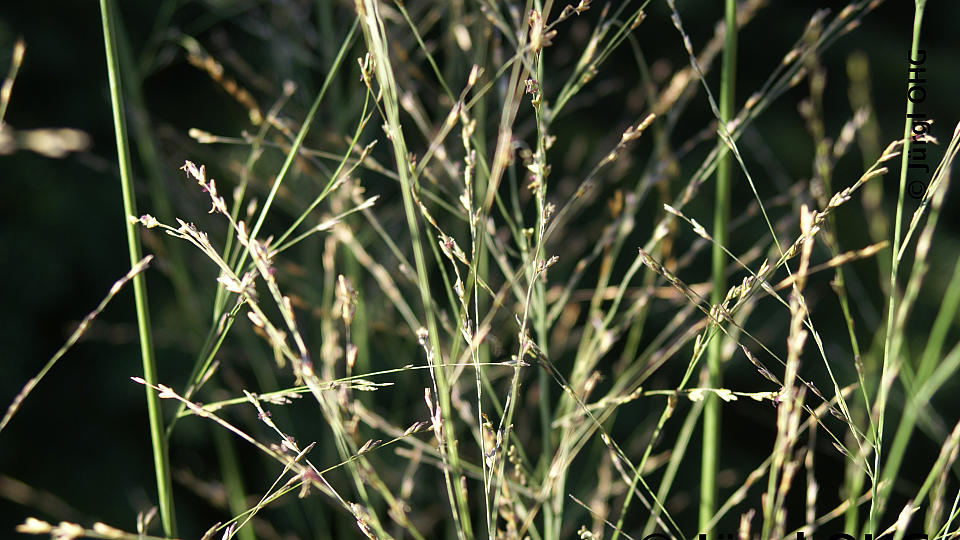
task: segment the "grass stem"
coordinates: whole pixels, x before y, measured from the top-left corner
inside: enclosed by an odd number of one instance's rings
[[[915,105],[908,95],[903,135],[904,139],[901,157],[901,167],[891,255],[891,264],[888,305],[882,364],[879,386],[874,409],[879,411],[874,440],[874,470],[879,470],[881,459],[886,405],[888,394],[892,381],[890,375],[898,369],[897,352],[893,347],[895,340],[894,332],[895,320],[898,308],[897,278],[898,274],[906,184],[911,142],[912,122],[911,116],[914,112]],[[874,531],[879,524],[885,500],[892,486],[892,481],[881,487],[876,475],[873,480],[868,531]],[[919,47],[919,40],[925,4],[925,0],[916,0],[914,17],[910,58],[917,58]]]
[[[157,375],[145,279],[141,272],[132,278],[137,316],[137,323],[144,377],[147,384],[146,391],[150,431],[158,493],[159,508],[164,534],[168,536],[176,536],[176,524],[173,505],[172,485],[167,443],[164,431],[164,423],[158,395],[150,386],[156,384]],[[117,147],[128,251],[131,267],[141,260],[142,254],[138,232],[129,218],[137,215],[122,89],[112,0],[100,0],[100,7],[116,143]]]
[[[718,161],[713,234],[715,241],[712,248],[712,284],[711,303],[717,305],[723,302],[726,288],[725,276],[726,256],[724,249],[728,239],[728,230],[732,161],[729,154],[724,154]],[[717,489],[715,483],[719,450],[720,424],[720,403],[718,397],[712,393],[707,396],[704,410],[703,433],[703,447],[701,459],[701,481],[699,513],[699,524],[702,532],[715,513]],[[720,129],[724,131],[733,114],[735,91],[737,28],[735,0],[725,0],[725,39],[722,60],[720,107]],[[709,343],[707,364],[710,388],[720,388],[721,381],[722,332],[717,332]],[[723,145],[723,137],[718,139]]]

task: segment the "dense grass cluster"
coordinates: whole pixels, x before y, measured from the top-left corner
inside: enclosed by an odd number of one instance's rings
[[[17,398],[0,424],[2,431],[34,387],[128,281],[135,294],[142,372],[131,378],[146,389],[158,490],[155,513],[141,513],[136,534],[108,526],[28,519],[16,530],[62,538],[569,538],[639,538],[657,531],[677,539],[726,532],[763,540],[834,532],[953,537],[960,529],[960,424],[954,412],[927,405],[960,368],[956,312],[960,302],[960,273],[932,278],[928,271],[960,135],[937,118],[943,153],[916,205],[904,193],[910,144],[936,142],[930,134],[881,140],[863,57],[849,58],[849,99],[840,128],[827,120],[825,53],[868,18],[881,1],[854,1],[834,12],[816,11],[780,56],[761,86],[736,92],[738,37],[770,5],[760,0],[730,1],[711,35],[687,31],[684,5],[667,2],[435,1],[276,2],[247,10],[212,12],[221,25],[282,41],[287,57],[211,46],[205,33],[174,30],[175,2],[167,2],[143,51],[133,50],[111,0],[100,0],[131,270]],[[175,59],[187,63],[220,93],[226,115],[243,111],[245,127],[225,134],[198,124],[181,138],[175,164],[159,148],[145,103],[146,76]],[[787,94],[802,96],[795,124],[779,128],[804,133],[813,152],[803,179],[783,172],[760,125],[764,114]],[[159,326],[181,337],[193,359],[193,369],[173,372],[151,339]],[[922,290],[941,296],[919,341],[912,318]],[[208,465],[199,467],[180,452],[205,436]],[[181,492],[206,506],[177,524]],[[936,448],[906,464],[909,443],[922,436]],[[0,129],[22,55],[21,50],[3,88]],[[304,80],[271,81],[267,73],[304,74]],[[924,3],[918,0],[913,48],[916,52]]]

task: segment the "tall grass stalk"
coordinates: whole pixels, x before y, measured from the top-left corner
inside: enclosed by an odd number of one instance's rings
[[[730,208],[730,196],[733,165],[730,153],[723,152],[717,164],[717,180],[715,196],[713,236],[715,240],[712,246],[712,282],[711,303],[716,306],[723,302],[726,291],[726,280],[725,275],[727,259],[724,248],[728,240],[728,227]],[[714,515],[717,495],[716,478],[718,466],[721,416],[719,397],[712,393],[707,396],[703,414],[703,437],[701,461],[701,479],[699,513],[700,530],[704,531]],[[722,59],[719,130],[725,132],[734,112],[736,67],[737,26],[736,19],[736,0],[725,0],[725,39]],[[723,344],[723,332],[716,332],[709,344],[707,363],[709,388],[721,388],[721,367]],[[725,140],[721,134],[717,140],[722,146]]]
[[[135,226],[136,221],[130,218],[137,216],[137,212],[133,182],[125,111],[112,0],[100,0],[100,7],[114,124],[114,132],[117,148],[127,244],[131,267],[135,266],[142,257],[139,234]],[[151,440],[158,494],[159,509],[164,533],[168,536],[175,536],[177,530],[173,502],[172,485],[167,443],[159,396],[148,386],[146,392]],[[151,327],[145,279],[141,272],[132,277],[137,315],[137,324],[144,378],[148,384],[156,384],[157,371],[152,339]]]
[[[432,301],[427,265],[422,244],[418,212],[414,198],[414,184],[418,179],[411,176],[415,169],[410,163],[406,143],[399,119],[400,107],[399,103],[400,93],[394,76],[389,50],[389,45],[377,2],[370,0],[355,0],[367,46],[374,64],[372,68],[381,91],[385,125],[393,150],[407,225],[411,236],[418,287],[426,321],[424,345],[433,368],[432,372],[442,428],[442,443],[448,497],[456,503],[450,507],[459,538],[473,538],[467,495],[461,485],[461,468],[448,377],[440,344],[438,327]]]
[[[883,439],[888,396],[893,380],[900,368],[901,362],[899,351],[894,349],[897,342],[894,332],[898,303],[897,279],[899,270],[902,227],[913,122],[911,118],[915,105],[908,95],[904,125],[898,196],[891,249],[891,268],[889,285],[882,367],[874,408],[877,413],[874,441],[874,471],[879,471],[883,449]],[[880,486],[880,476],[876,474],[871,478],[871,490],[873,494],[871,500],[867,532],[875,531],[881,517],[883,506],[892,486],[892,482],[884,486]],[[926,0],[916,0],[913,23],[910,59],[917,58],[923,16]]]

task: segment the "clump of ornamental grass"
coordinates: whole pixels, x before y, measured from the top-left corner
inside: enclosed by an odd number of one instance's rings
[[[326,49],[327,75],[312,96],[287,81],[263,107],[241,62],[223,63],[204,47],[200,36],[176,35],[172,42],[247,115],[251,128],[238,135],[191,128],[184,165],[191,207],[209,204],[209,213],[175,214],[181,208],[150,196],[157,215],[129,212],[128,221],[149,246],[168,246],[175,302],[188,322],[207,331],[184,382],[131,377],[165,405],[154,451],[161,452],[182,423],[202,423],[214,431],[220,471],[185,471],[172,444],[169,463],[158,459],[158,481],[172,469],[180,483],[159,493],[164,537],[175,536],[175,491],[193,491],[230,518],[189,533],[207,538],[251,538],[303,534],[272,511],[316,497],[324,510],[308,517],[310,530],[366,538],[637,538],[656,532],[680,539],[735,526],[739,537],[767,539],[840,528],[849,534],[889,532],[899,539],[917,522],[939,539],[956,533],[955,466],[960,429],[926,417],[922,407],[960,367],[960,347],[945,348],[960,298],[960,270],[950,279],[928,340],[919,352],[906,346],[960,139],[957,130],[904,232],[891,239],[877,226],[867,244],[845,235],[837,215],[863,197],[869,224],[886,219],[876,186],[909,151],[909,137],[870,148],[871,110],[861,99],[834,136],[825,125],[823,56],[834,41],[857,27],[881,2],[853,1],[835,14],[817,11],[761,87],[721,114],[709,77],[734,30],[720,23],[708,37],[689,35],[681,8],[667,1],[668,15],[654,21],[646,3],[356,1],[350,6],[320,2],[323,14],[350,24],[308,37]],[[771,189],[753,163],[764,160],[762,145],[745,144],[773,103],[804,83],[810,89],[799,110],[816,148],[809,177]],[[738,441],[721,429],[698,426],[711,401],[730,418],[752,402],[766,406],[756,443],[764,448],[750,464],[730,458]],[[914,427],[931,424],[939,452],[902,496],[892,491]],[[28,518],[17,531],[61,538],[148,538],[150,518],[141,516],[136,533]],[[878,283],[888,279],[889,335],[878,325],[856,333],[864,266]],[[704,188],[725,159],[731,181],[747,187],[720,229],[706,227],[713,204]],[[658,75],[643,52],[652,33],[669,29],[683,66]],[[682,473],[700,468],[704,450],[692,443],[713,430],[720,471],[706,479]],[[727,21],[743,30],[767,6],[761,0],[732,3]],[[639,93],[615,90],[626,50],[641,76]],[[688,139],[675,140],[689,110],[700,107],[711,115]],[[864,149],[862,173],[848,178],[833,174],[858,144]],[[609,125],[580,125],[597,107],[626,111]],[[823,478],[824,459],[843,462],[843,479]],[[696,504],[703,482],[715,483],[716,504]],[[235,458],[238,444],[256,450],[259,461],[241,463]],[[718,385],[707,358],[737,381]],[[710,251],[719,263],[710,279],[701,270]],[[197,290],[207,314],[186,313]],[[309,100],[307,111],[290,112],[293,99]],[[110,71],[119,78],[134,76],[120,64]],[[250,473],[252,467],[271,476],[267,484]]]

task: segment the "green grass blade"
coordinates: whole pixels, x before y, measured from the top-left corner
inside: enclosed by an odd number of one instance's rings
[[[115,136],[117,148],[127,244],[131,268],[143,257],[138,233],[130,217],[137,217],[137,211],[133,183],[117,45],[116,33],[114,29],[113,3],[109,0],[100,0],[100,6]],[[146,392],[151,439],[158,493],[160,514],[164,532],[168,536],[176,536],[176,524],[174,512],[171,475],[166,437],[159,396],[148,386]],[[139,340],[145,381],[149,384],[156,384],[157,375],[145,281],[143,275],[138,273],[133,278]]]
[[[717,305],[723,302],[726,291],[725,271],[727,259],[724,248],[728,240],[728,229],[732,168],[731,156],[727,152],[718,161],[713,234],[715,241],[712,250],[712,281],[711,304]],[[717,490],[715,481],[718,467],[720,429],[720,399],[712,392],[706,399],[703,416],[703,448],[701,458],[701,480],[699,514],[699,525],[702,532],[714,515]],[[720,109],[720,120],[724,131],[733,114],[735,93],[737,31],[735,0],[725,0],[725,40],[722,63]],[[708,374],[708,385],[712,388],[721,388],[722,333],[716,332],[709,344],[707,364]],[[721,136],[719,142],[724,142]]]

